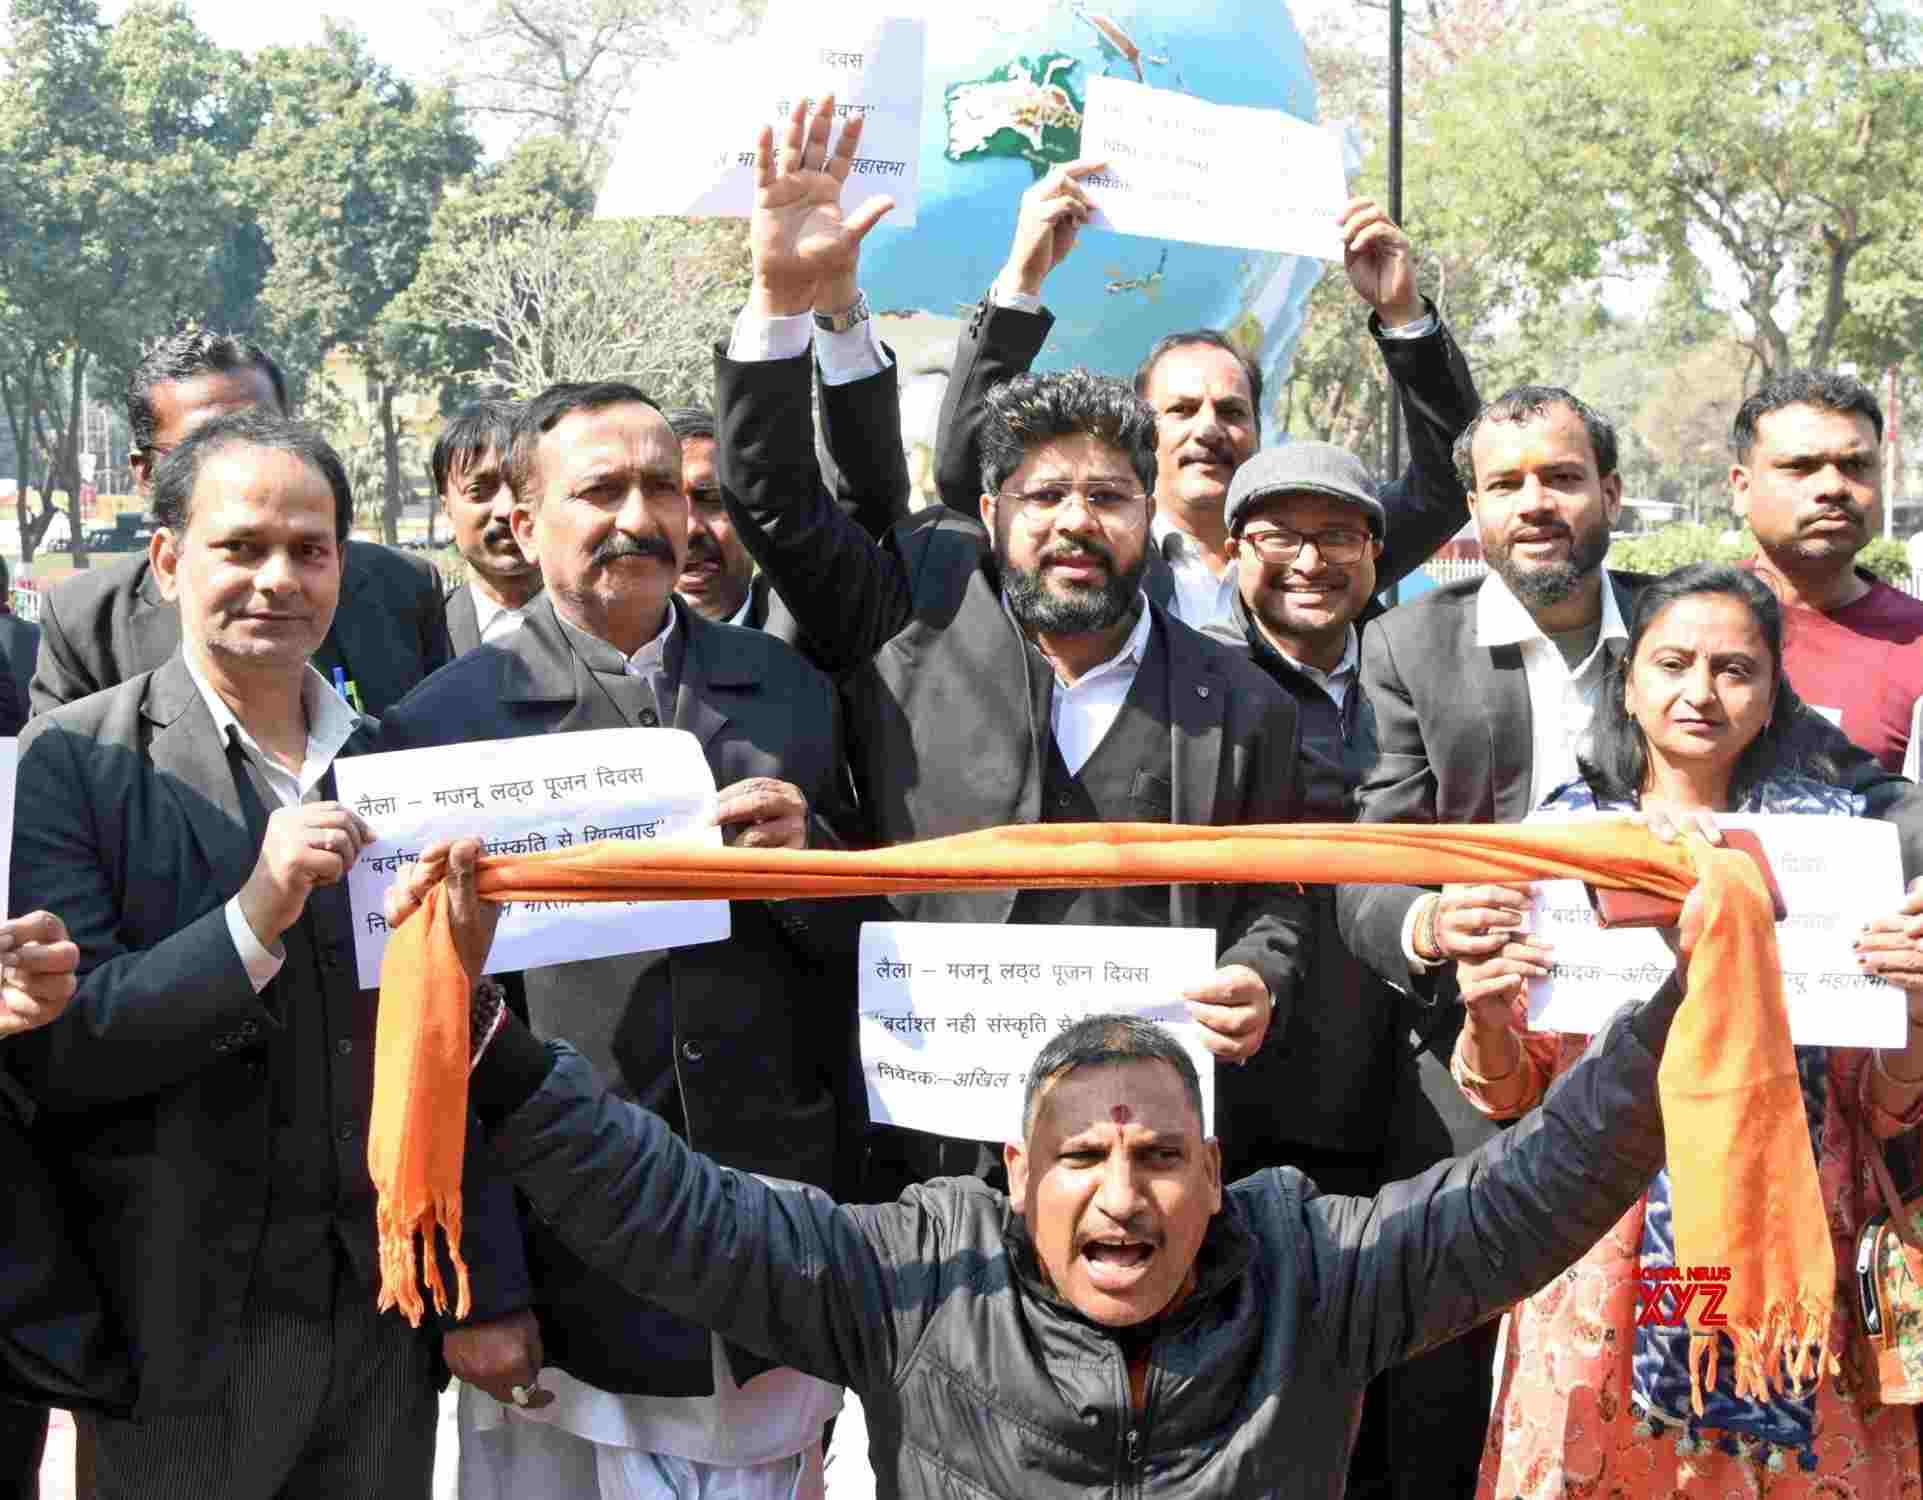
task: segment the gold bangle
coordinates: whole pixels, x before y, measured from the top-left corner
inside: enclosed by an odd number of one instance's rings
[[[1426,905],[1418,916],[1413,934],[1413,941],[1417,955],[1427,964],[1440,964],[1446,956],[1440,946],[1438,934],[1438,915],[1441,899],[1440,894],[1431,892],[1424,898]]]
[[[1460,1044],[1456,1050],[1456,1060],[1465,1082],[1478,1087],[1485,1087],[1514,1079],[1521,1072],[1524,1059],[1524,1049],[1521,1041],[1512,1028],[1507,1033],[1517,1045],[1517,1058],[1509,1070],[1497,1075],[1485,1075],[1478,1072],[1467,1062],[1466,1052]]]

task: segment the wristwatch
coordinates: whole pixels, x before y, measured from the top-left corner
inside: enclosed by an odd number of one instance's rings
[[[870,318],[870,308],[864,293],[858,291],[855,301],[846,309],[836,314],[825,314],[817,310],[813,315],[815,326],[824,332],[846,333]]]

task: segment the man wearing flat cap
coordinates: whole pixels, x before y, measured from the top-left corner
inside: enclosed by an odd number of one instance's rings
[[[1440,480],[1421,471],[1433,460],[1419,447],[1407,475],[1381,493],[1356,455],[1329,443],[1295,442],[1259,451],[1235,471],[1225,503],[1228,548],[1238,585],[1231,618],[1205,632],[1241,645],[1298,705],[1306,818],[1342,822],[1355,816],[1355,791],[1375,754],[1374,720],[1359,684],[1360,631],[1378,612],[1378,578],[1397,579],[1427,560],[1431,539],[1424,533],[1412,558],[1408,532],[1398,542],[1386,504]],[[1415,1080],[1401,995],[1351,954],[1338,932],[1333,888],[1311,890],[1316,932],[1306,991],[1318,1003],[1296,1007],[1278,1044],[1217,1082],[1223,1108],[1240,1129],[1222,1143],[1229,1179],[1279,1163],[1302,1169],[1325,1191],[1367,1195],[1440,1159],[1441,1134],[1410,1115],[1430,1107]],[[1430,1461],[1438,1451],[1475,1446],[1489,1395],[1490,1334],[1480,1331],[1385,1374],[1370,1389],[1350,1475],[1351,1496],[1412,1496],[1437,1477]]]

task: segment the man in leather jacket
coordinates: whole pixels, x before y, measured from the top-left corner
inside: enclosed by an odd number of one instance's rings
[[[599,1270],[730,1339],[857,1391],[865,1407],[880,1496],[1340,1496],[1365,1385],[1373,1375],[1523,1299],[1579,1257],[1635,1199],[1664,1156],[1655,1077],[1689,961],[1681,949],[1677,977],[1610,1024],[1537,1110],[1485,1147],[1365,1198],[1323,1195],[1294,1168],[1270,1168],[1224,1190],[1217,1144],[1203,1137],[1194,1069],[1164,1033],[1120,1017],[1095,1018],[1061,1033],[1029,1072],[1024,1141],[1005,1148],[1011,1197],[975,1179],[938,1179],[880,1206],[839,1206],[821,1191],[722,1169],[685,1147],[658,1117],[602,1092],[585,1063],[562,1044],[541,1045],[508,1015],[488,1033],[469,1091],[499,1160],[541,1216]],[[475,840],[429,850],[389,896],[393,923],[446,871],[451,921],[467,972],[481,973],[495,918],[474,892]]]

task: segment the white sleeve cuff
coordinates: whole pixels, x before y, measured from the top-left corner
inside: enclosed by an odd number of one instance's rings
[[[991,297],[993,305],[1030,314],[1039,314],[1043,307],[1043,301],[1040,295],[1004,290],[998,282],[992,292]]]
[[[794,358],[807,352],[814,329],[812,312],[768,319],[752,316],[745,305],[736,318],[727,352],[729,360],[742,363],[759,362]]]
[[[1412,975],[1425,974],[1440,966],[1440,961],[1432,962],[1421,957],[1414,947],[1414,935],[1415,927],[1427,897],[1423,896],[1413,903],[1405,914],[1401,931],[1401,948]]]
[[[888,367],[890,360],[880,341],[873,317],[868,317],[847,331],[837,333],[815,327],[814,348],[824,384],[834,386],[849,384],[879,373]]]
[[[260,993],[277,975],[285,961],[284,951],[278,954],[264,947],[256,937],[242,912],[237,895],[226,904],[225,911],[230,935],[256,994]]]
[[[1394,327],[1382,327],[1381,336],[1387,339],[1415,339],[1427,336],[1435,331],[1439,325],[1439,317],[1433,312],[1428,312],[1421,318],[1412,322]]]

